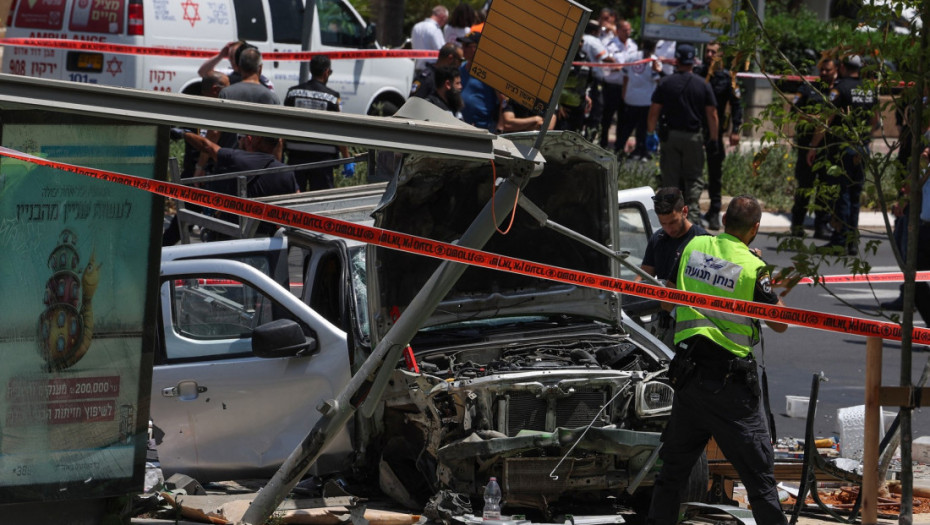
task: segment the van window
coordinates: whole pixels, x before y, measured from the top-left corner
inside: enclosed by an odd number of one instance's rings
[[[71,31],[117,34],[123,32],[123,24],[126,17],[126,11],[125,0],[107,0],[103,2],[96,0],[75,0],[72,5],[71,17],[69,27]]]
[[[301,43],[304,9],[302,0],[271,0],[269,4],[272,23],[273,38],[275,42],[282,43],[297,44]]]
[[[263,42],[268,40],[265,17],[263,9],[262,2],[258,2],[254,0],[234,0],[234,5],[236,16],[238,38],[250,41],[259,41]]]
[[[48,1],[37,2],[19,1],[14,26],[22,28],[59,30],[62,28],[65,6],[65,0],[46,0]]]
[[[319,19],[319,24],[321,36],[321,44],[331,46],[360,48],[363,44],[364,36],[364,29],[352,11],[343,3],[337,0],[317,0]]]

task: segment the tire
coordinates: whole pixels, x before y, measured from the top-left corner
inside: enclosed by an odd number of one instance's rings
[[[381,100],[374,102],[368,111],[368,116],[393,116],[399,109],[399,105],[387,100]]]
[[[709,470],[706,452],[703,452],[692,469],[685,492],[682,496],[682,501],[695,502],[705,502],[707,498],[709,478]]]
[[[201,95],[201,83],[197,82],[186,87],[182,92],[183,94],[194,95]]]

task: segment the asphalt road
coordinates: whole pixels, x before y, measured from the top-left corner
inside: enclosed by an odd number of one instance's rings
[[[840,434],[841,426],[836,409],[864,404],[865,360],[865,338],[848,334],[791,326],[787,332],[778,334],[764,327],[764,355],[777,437],[804,437],[805,417],[789,417],[786,413],[786,395],[809,396],[813,375],[822,372],[828,380],[820,384],[819,400],[814,430],[817,437],[827,437]],[[823,312],[878,319],[878,303],[896,298],[899,284],[870,285],[866,284],[838,284],[828,288],[838,297],[834,297],[822,287],[799,285],[783,299],[788,306]],[[882,385],[899,386],[901,375],[901,345],[887,340],[883,350]],[[777,253],[778,240],[773,233],[760,233],[752,246],[762,248],[765,261],[780,267],[791,265],[792,252]],[[885,239],[876,255],[867,257],[873,272],[898,271],[890,246]],[[913,413],[913,437],[930,436],[930,414],[916,409]],[[911,376],[913,382],[917,381],[930,353],[920,351],[913,353]],[[851,273],[840,265],[821,270],[822,275],[846,274]],[[883,240],[883,234],[863,232],[866,239]],[[925,326],[919,314],[915,313],[915,326]],[[897,407],[885,407],[885,411],[897,412]],[[819,245],[824,241],[809,239],[805,243],[815,242]]]

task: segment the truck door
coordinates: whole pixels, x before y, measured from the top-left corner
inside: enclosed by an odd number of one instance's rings
[[[235,261],[187,261],[164,263],[160,293],[160,334],[164,342],[157,356],[153,374],[151,411],[159,460],[167,475],[180,471],[202,481],[270,475],[291,452],[321,416],[316,407],[322,401],[333,398],[349,380],[349,366],[344,333],[308,309],[290,293],[260,273]],[[310,355],[263,358],[251,354],[252,334],[258,326],[282,318],[294,320],[317,345]],[[343,431],[319,468],[323,472],[341,467],[351,450],[348,433]]]

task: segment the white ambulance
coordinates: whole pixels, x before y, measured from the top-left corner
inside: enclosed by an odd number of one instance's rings
[[[92,41],[146,47],[188,48],[218,52],[228,42],[243,39],[258,47],[262,53],[300,51],[305,0],[14,0],[8,19],[7,38],[47,38]],[[161,91],[199,93],[198,68],[206,59],[119,54],[97,51],[76,51],[46,48],[5,46],[3,53],[2,72],[6,73]],[[333,61],[333,73],[327,85],[341,93],[344,111],[362,114],[390,114],[404,103],[412,82],[414,61],[401,58]],[[376,46],[372,29],[346,0],[306,0],[306,4],[314,6],[310,50],[327,51],[362,49]],[[284,99],[287,89],[299,82],[299,61],[264,61],[263,74],[271,80],[280,99]],[[230,65],[224,60],[217,68],[225,68]]]

